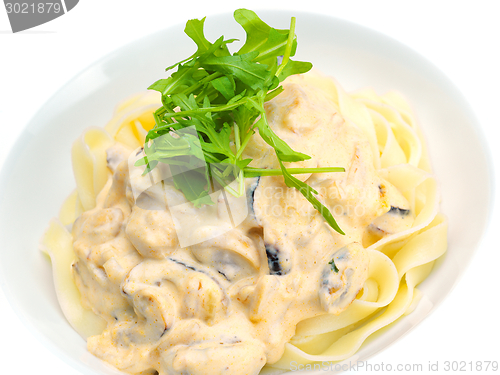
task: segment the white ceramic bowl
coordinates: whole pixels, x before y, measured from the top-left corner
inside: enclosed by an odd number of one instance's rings
[[[191,54],[196,47],[183,32],[184,25],[180,24],[130,44],[108,55],[79,74],[51,98],[28,125],[15,145],[0,176],[0,280],[6,295],[21,318],[35,335],[62,358],[84,374],[120,374],[86,352],[85,343],[68,324],[59,308],[53,286],[50,263],[38,252],[38,241],[52,216],[56,216],[63,199],[74,187],[70,159],[70,145],[84,129],[91,125],[104,125],[110,117],[116,104],[125,98],[144,89],[164,74],[165,67]],[[442,191],[442,210],[449,218],[449,252],[420,287],[425,296],[419,308],[412,314],[400,320],[361,348],[354,360],[365,360],[397,340],[415,326],[440,303],[463,273],[486,227],[490,211],[492,195],[492,173],[486,146],[475,118],[463,97],[449,80],[430,63],[405,46],[383,35],[345,21],[316,14],[265,11],[258,14],[273,27],[287,28],[292,15],[297,16],[298,52],[296,59],[310,61],[323,72],[335,76],[347,91],[369,86],[381,93],[394,88],[404,94],[413,105],[427,139],[432,160]],[[244,33],[230,13],[207,18],[206,28],[210,41],[222,35],[244,39]],[[467,179],[462,174],[467,169]]]

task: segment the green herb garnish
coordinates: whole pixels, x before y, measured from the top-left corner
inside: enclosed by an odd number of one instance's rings
[[[344,168],[339,167],[323,168],[285,168],[282,162],[295,162],[310,159],[308,155],[295,151],[274,133],[267,122],[264,104],[284,91],[280,83],[290,75],[305,73],[312,68],[312,63],[292,60],[296,50],[295,17],[291,18],[290,30],[275,29],[267,25],[253,11],[238,8],[233,16],[246,32],[246,42],[236,53],[230,54],[228,46],[234,39],[224,40],[223,35],[213,43],[209,42],[204,35],[204,19],[187,21],[185,32],[197,45],[197,51],[190,57],[167,68],[166,70],[177,69],[169,78],[159,80],[148,88],[161,92],[162,107],[154,112],[155,126],[147,135],[145,143],[145,157],[135,164],[146,165],[145,173],[150,172],[160,162],[169,164],[174,185],[196,206],[213,203],[209,195],[214,181],[236,197],[244,193],[244,177],[283,175],[286,185],[298,189],[323,216],[336,231],[344,235],[329,210],[315,197],[316,191],[305,183],[296,178],[291,174],[310,173],[343,172]],[[250,159],[242,159],[243,152],[257,128],[260,136],[275,150],[281,169],[261,169],[249,167]]]
[[[340,272],[339,271],[339,270],[336,265],[334,259],[332,259],[328,264],[332,265],[331,266],[331,270],[336,273]]]

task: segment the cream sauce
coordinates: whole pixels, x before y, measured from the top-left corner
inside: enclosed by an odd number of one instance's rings
[[[266,363],[274,363],[283,355],[285,345],[293,336],[297,322],[324,313],[338,314],[347,308],[362,289],[367,277],[369,262],[364,247],[387,234],[410,226],[413,218],[407,202],[395,188],[378,176],[374,167],[369,143],[361,130],[342,120],[325,82],[312,73],[289,78],[284,84],[285,91],[266,105],[268,120],[273,130],[295,150],[311,155],[311,160],[286,164],[290,167],[312,167],[343,166],[346,172],[296,176],[318,190],[318,199],[330,209],[346,234],[342,236],[333,230],[298,191],[288,188],[281,177],[263,177],[246,180],[249,215],[243,223],[221,235],[185,248],[179,246],[172,217],[163,200],[150,190],[136,200],[131,192],[127,160],[129,151],[118,144],[108,151],[108,166],[115,173],[99,196],[96,208],[84,213],[73,225],[74,248],[78,259],[74,266],[74,274],[84,304],[109,322],[103,334],[88,339],[88,348],[92,353],[122,370],[131,373],[170,375],[183,374],[257,374]],[[278,164],[273,150],[256,134],[248,147],[247,156],[253,158],[252,167],[277,168]],[[191,207],[192,219],[206,224],[202,231],[216,230],[204,210]]]

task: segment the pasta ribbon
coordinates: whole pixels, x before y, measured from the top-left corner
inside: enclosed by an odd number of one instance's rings
[[[106,327],[106,321],[82,305],[81,300],[80,293],[75,283],[72,272],[72,266],[76,258],[74,253],[72,244],[73,240],[71,235],[59,220],[53,219],[50,224],[41,241],[41,247],[51,258],[54,282],[56,293],[63,313],[73,328],[85,339],[89,337],[101,333]]]
[[[79,200],[85,212],[95,207],[97,195],[106,183],[110,175],[110,172],[107,167],[106,156],[106,149],[110,147],[113,143],[113,139],[103,128],[91,127],[86,130],[74,143],[72,149],[72,160],[74,175],[76,181]]]

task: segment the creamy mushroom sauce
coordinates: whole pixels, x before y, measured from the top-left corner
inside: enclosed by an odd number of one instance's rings
[[[342,118],[332,98],[328,80],[312,73],[289,78],[284,84],[285,91],[266,104],[268,120],[273,130],[295,150],[310,155],[312,159],[286,165],[292,167],[314,167],[343,166],[346,172],[296,176],[317,190],[319,199],[331,210],[345,235],[337,234],[298,191],[286,187],[282,177],[266,177],[246,179],[249,215],[238,227],[219,236],[186,248],[180,248],[169,211],[155,193],[150,191],[135,200],[130,187],[127,159],[131,151],[118,144],[108,150],[108,166],[114,174],[99,196],[96,208],[84,213],[73,225],[74,248],[78,259],[72,268],[84,305],[108,321],[108,327],[102,334],[88,338],[88,349],[98,357],[129,373],[170,375],[179,374],[257,374],[265,364],[277,361],[284,352],[284,346],[293,336],[297,322],[324,313],[339,314],[360,294],[368,274],[369,260],[364,248],[387,234],[401,231],[411,226],[413,219],[408,203],[396,189],[377,175],[373,163],[370,145],[362,131]],[[247,156],[254,158],[252,166],[263,168],[279,168],[274,151],[256,134],[247,148]],[[204,221],[204,210],[192,207],[193,219]],[[213,230],[208,218],[205,230]]]

